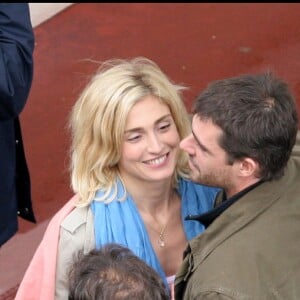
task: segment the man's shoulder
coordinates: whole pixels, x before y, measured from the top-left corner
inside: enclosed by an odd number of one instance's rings
[[[300,131],[298,131],[295,145],[293,148],[292,152],[292,156],[296,156],[300,157]]]

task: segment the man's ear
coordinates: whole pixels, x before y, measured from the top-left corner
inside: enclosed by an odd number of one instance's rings
[[[259,165],[254,159],[250,158],[246,157],[248,158],[243,158],[240,162],[239,169],[241,177],[242,176],[248,177],[249,176],[254,176],[256,177],[259,172]]]

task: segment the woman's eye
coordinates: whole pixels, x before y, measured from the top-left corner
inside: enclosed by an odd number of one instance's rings
[[[169,123],[166,123],[159,125],[159,130],[162,131],[167,131],[167,129],[172,125]]]
[[[129,136],[127,139],[127,141],[132,142],[138,141],[140,139],[141,135],[131,135],[133,136]]]

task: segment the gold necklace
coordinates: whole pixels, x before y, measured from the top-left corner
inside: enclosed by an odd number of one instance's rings
[[[167,226],[167,222],[162,228],[159,234],[159,238],[158,243],[160,247],[165,247],[165,231]]]
[[[148,226],[156,233],[157,233],[159,237],[158,239],[158,243],[160,247],[165,247],[166,244],[165,239],[166,235],[165,233],[167,226],[168,220],[165,225],[162,227],[160,231],[158,231],[147,222]]]
[[[147,222],[149,227],[155,232],[159,235],[158,241],[158,245],[163,248],[166,244],[165,240],[166,236],[166,230],[169,219],[168,219],[164,226],[163,225],[161,229],[159,233],[153,226],[152,228],[152,225],[148,222]],[[171,197],[173,198],[173,192]]]

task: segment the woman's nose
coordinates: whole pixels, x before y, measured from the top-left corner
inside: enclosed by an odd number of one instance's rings
[[[148,150],[151,152],[158,153],[162,150],[163,146],[163,144],[159,137],[157,135],[153,134],[154,135],[149,136],[148,143]]]

